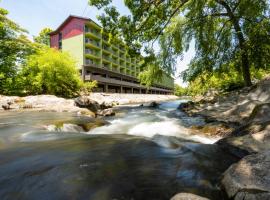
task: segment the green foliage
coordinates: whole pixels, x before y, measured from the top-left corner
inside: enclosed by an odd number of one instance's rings
[[[210,74],[216,71],[222,71],[224,66],[229,66],[233,65],[238,67],[237,73],[241,74],[246,85],[250,85],[250,69],[269,68],[268,60],[270,54],[269,47],[270,41],[269,31],[270,21],[269,0],[184,0],[156,1],[124,0],[125,4],[129,9],[132,15],[122,16],[112,7],[112,0],[89,0],[90,4],[104,9],[105,13],[98,17],[104,27],[107,27],[108,31],[119,36],[124,39],[128,46],[140,51],[138,43],[143,43],[145,47],[145,53],[149,57],[148,61],[151,65],[154,59],[159,61],[160,67],[169,73],[176,71],[175,65],[177,58],[181,57],[188,48],[191,41],[195,40],[196,55],[190,64],[190,68],[182,74],[185,81],[192,82],[206,73]],[[160,49],[159,51],[154,51],[154,44],[158,41]],[[149,72],[150,78],[155,79]],[[153,51],[155,56],[151,55]]]
[[[37,37],[34,37],[34,41],[40,44],[43,44],[47,46],[50,46],[50,37],[49,32],[50,34],[53,30],[50,28],[46,28],[48,27],[42,29]]]
[[[23,35],[26,31],[14,22],[7,18],[8,11],[0,7],[0,93],[4,94],[8,93],[13,86],[15,77],[18,70],[18,65],[23,62],[25,57],[34,51],[35,49],[31,42]]]
[[[95,88],[98,86],[98,82],[95,80],[93,81],[91,81],[83,83],[83,84],[80,90],[80,94],[86,96],[90,95],[90,94],[93,90]]]
[[[187,88],[182,87],[179,85],[175,84],[174,91],[174,95],[179,96],[184,96],[188,94],[188,92]]]
[[[222,72],[218,71],[211,73],[205,73],[196,78],[195,80],[190,82],[189,86],[186,89],[187,94],[192,96],[206,93],[208,90],[213,89],[218,90],[224,92],[228,92],[230,91],[239,89],[244,87],[245,86],[244,82],[242,78],[239,74],[237,70],[238,69],[233,66],[228,67],[230,70],[225,72],[225,71]],[[270,74],[270,70],[259,69],[252,68],[251,71],[252,76],[257,80],[261,80],[262,78]]]
[[[27,61],[23,66],[21,71],[18,77],[18,84],[24,89],[26,94],[51,94],[59,96],[68,97],[72,97],[76,95],[79,91],[83,84],[80,78],[78,70],[76,68],[76,64],[73,58],[71,58],[69,54],[45,47],[43,47],[36,53],[28,57]]]

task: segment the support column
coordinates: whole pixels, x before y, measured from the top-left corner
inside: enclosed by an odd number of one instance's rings
[[[82,66],[82,80],[85,81],[85,75],[86,73],[85,66]]]
[[[134,91],[134,88],[131,88],[131,92],[133,95]]]
[[[123,93],[123,86],[120,86],[120,93]]]
[[[142,89],[140,87],[139,89],[139,94],[143,93],[142,92]]]
[[[104,84],[104,92],[107,93],[108,91],[108,85],[106,84]]]

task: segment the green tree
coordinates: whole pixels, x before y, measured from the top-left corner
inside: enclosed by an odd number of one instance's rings
[[[72,97],[78,94],[79,91],[83,85],[83,83],[81,79],[77,68],[76,67],[76,63],[72,57],[67,53],[53,49],[43,46],[38,52],[34,54],[29,56],[27,60],[24,64],[18,78],[18,83],[26,94],[51,94],[59,96],[68,97]]]
[[[98,17],[101,22],[111,33],[123,38],[129,46],[138,51],[140,47],[137,43],[142,43],[148,48],[145,48],[147,55],[155,54],[155,59],[160,60],[161,67],[168,72],[175,72],[175,67],[176,59],[184,53],[189,47],[190,41],[195,40],[196,56],[192,61],[188,70],[182,75],[186,81],[191,81],[205,72],[210,72],[231,66],[231,62],[240,67],[237,72],[241,73],[246,86],[251,85],[251,78],[250,71],[251,67],[259,68],[264,67],[269,67],[267,60],[270,54],[269,39],[270,22],[269,17],[269,0],[164,0],[152,0],[148,1],[134,0],[124,0],[125,4],[129,9],[132,15],[126,16],[120,16],[115,7],[111,6],[112,0],[89,0],[89,4],[99,8],[104,8],[105,13]],[[160,51],[154,51],[153,45],[158,40]]]
[[[34,37],[34,41],[38,43],[43,44],[49,46],[50,46],[50,37],[49,32],[50,34],[53,30],[50,28],[46,28],[48,27],[44,28],[40,31],[40,32],[38,36]]]
[[[19,64],[23,62],[25,57],[34,51],[34,49],[31,43],[24,34],[27,30],[22,29],[19,25],[7,18],[8,11],[0,7],[0,93],[4,94],[8,94],[12,89],[14,85],[14,80],[19,69],[18,68]]]
[[[174,90],[174,94],[177,96],[182,96],[187,95],[187,88],[181,87],[180,85],[176,84],[175,83]]]

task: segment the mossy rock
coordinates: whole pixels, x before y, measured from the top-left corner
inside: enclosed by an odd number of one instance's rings
[[[58,129],[64,128],[63,127],[63,125],[66,124],[73,124],[82,127],[85,132],[87,132],[92,129],[95,128],[102,126],[107,125],[110,123],[106,121],[101,119],[96,119],[85,117],[82,118],[69,120],[61,121],[56,121],[52,124]]]
[[[80,124],[76,124],[79,126],[80,126],[87,132],[92,129],[95,128],[106,125],[110,124],[109,123],[109,122],[99,119],[98,119],[93,122],[86,123]]]

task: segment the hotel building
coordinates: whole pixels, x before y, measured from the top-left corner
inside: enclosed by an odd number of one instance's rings
[[[138,76],[141,70],[139,65],[143,58],[142,56],[132,57],[128,54],[128,48],[121,41],[117,44],[110,44],[108,40],[108,36],[99,25],[89,18],[74,16],[69,16],[57,29],[50,34],[50,47],[69,52],[77,61],[79,70],[84,81],[96,80],[98,83],[98,87],[95,91],[101,92],[132,93],[168,94],[173,94],[174,80],[171,76],[164,73],[160,82],[156,82],[153,86],[147,89],[147,88],[139,83]]]

